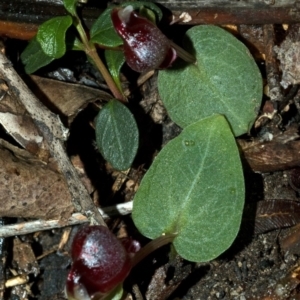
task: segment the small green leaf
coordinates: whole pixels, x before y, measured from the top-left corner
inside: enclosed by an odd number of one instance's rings
[[[113,99],[104,106],[99,113],[96,119],[96,140],[99,150],[104,158],[117,170],[125,170],[130,167],[135,157],[138,147],[139,133],[134,117],[126,106],[120,103],[120,101]]]
[[[71,26],[72,22],[72,16],[63,16],[61,17],[56,17],[49,20],[42,24],[39,28],[37,35],[37,40],[40,44],[45,54],[56,59],[61,57],[65,54],[66,50],[65,36],[67,29]]]
[[[123,285],[122,284],[118,285],[115,289],[112,290],[114,291],[110,292],[109,297],[108,295],[107,300],[118,300],[122,299],[123,293]]]
[[[39,43],[37,41],[35,36],[29,43],[25,49],[22,53],[20,58],[22,62],[25,66],[25,72],[28,74],[34,73],[37,70],[44,66],[45,66],[54,60],[54,58],[47,56],[43,51]]]
[[[111,19],[111,12],[114,7],[110,7],[104,11],[95,22],[92,27],[90,31],[91,41],[100,45],[111,48],[117,47],[123,44],[122,40],[117,34],[114,29]],[[142,7],[146,7],[154,12],[159,21],[162,17],[162,13],[160,9],[154,3],[141,1],[135,1],[131,2],[126,2],[121,5],[121,7],[125,7],[131,4],[135,10]]]
[[[262,80],[260,72],[254,60],[246,47],[232,35],[219,27],[208,25],[194,27],[187,32],[186,44],[189,46],[187,50],[196,54],[197,61],[197,65],[184,65],[180,60],[176,66],[172,69],[159,72],[158,85],[160,95],[167,110],[172,120],[182,127],[187,126],[198,120],[209,116],[213,114],[224,114],[228,120],[235,135],[238,136],[247,132],[253,124],[260,106],[262,97]]]
[[[178,254],[188,260],[198,262],[208,261],[217,257],[231,245],[239,230],[244,202],[244,188],[243,173],[238,150],[235,140],[228,123],[222,115],[216,115],[197,122],[185,128],[178,137],[172,140],[161,150],[143,179],[135,196],[132,216],[135,224],[142,234],[152,239],[159,237],[164,233],[178,233],[173,243]]]
[[[147,8],[143,6],[139,8],[139,14],[144,17],[151,21],[151,22],[155,24],[156,22],[156,16],[153,10]]]
[[[76,5],[77,5],[78,0],[63,0],[63,3],[65,8],[72,16],[77,17]]]
[[[121,5],[123,7],[125,7],[129,5],[133,6],[134,9],[144,10],[145,9],[151,10],[154,14],[157,21],[159,21],[161,20],[163,15],[161,9],[155,4],[151,2],[145,1],[129,1],[131,2],[126,2]],[[150,12],[146,13],[149,14],[149,13]]]
[[[119,46],[123,44],[122,40],[117,34],[114,29],[111,19],[111,12],[112,8],[109,8],[105,10],[95,22],[92,27],[90,31],[91,38],[91,42],[107,47],[111,47],[111,48]]]
[[[77,37],[71,29],[70,31],[71,27],[66,33],[65,41],[66,43],[66,50],[80,51],[84,51],[85,49],[84,45]]]
[[[120,91],[122,92],[122,88],[119,76],[120,74],[120,70],[125,61],[125,57],[123,52],[121,51],[106,50],[105,53],[105,57],[108,68],[112,77]]]

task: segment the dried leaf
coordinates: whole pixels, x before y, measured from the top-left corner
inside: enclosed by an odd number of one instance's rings
[[[71,197],[67,186],[62,176],[55,172],[39,161],[35,160],[24,160],[15,156],[9,151],[1,147],[0,150],[0,217],[7,217],[39,218],[46,219],[64,219],[69,218],[73,211],[73,206],[71,202]]]
[[[272,136],[274,138],[270,141],[264,141],[260,139],[255,139],[250,142],[246,142],[242,139],[238,140],[239,145],[242,151],[242,155],[245,159],[250,167],[253,171],[262,173],[267,172],[272,172],[282,170],[286,170],[294,167],[299,166],[300,162],[299,152],[300,146],[298,128],[294,126],[290,126],[285,132],[281,132],[277,134]]]
[[[300,168],[298,167],[290,170],[288,176],[289,174],[289,183],[292,188],[297,192],[300,192]]]
[[[79,112],[87,106],[88,104],[97,100],[102,100],[107,101],[111,99],[111,95],[105,92],[98,89],[92,88],[79,84],[73,84],[50,79],[40,77],[36,76],[30,76],[36,86],[37,87],[33,90],[39,98],[45,101],[50,105],[55,108],[58,113],[64,118],[67,118],[67,123],[70,124]]]
[[[247,204],[245,208],[243,222],[247,222],[247,224],[254,225],[254,233],[258,234],[270,231],[275,229],[279,229],[292,226],[300,223],[300,202],[293,201],[287,200],[265,200],[254,203]]]
[[[0,122],[1,124],[9,135],[25,149],[31,153],[35,154],[42,149],[46,148],[44,143],[43,138],[39,133],[36,127],[31,118],[26,111],[23,105],[10,93],[6,92],[3,96],[0,103]],[[1,91],[5,91],[5,86],[1,86],[0,89]]]
[[[39,267],[36,258],[32,249],[30,245],[26,242],[21,242],[19,238],[15,238],[13,242],[13,261],[20,274],[24,273],[28,274],[32,273],[36,276],[39,272]]]
[[[35,76],[30,76],[34,84],[33,90],[41,100],[49,106],[70,124],[79,112],[87,106],[91,102],[98,100],[108,100],[112,97],[107,93],[100,90],[88,87],[78,84],[72,84]],[[0,85],[0,92],[3,91],[0,106],[0,122],[10,136],[25,149],[30,152],[41,157],[41,154],[46,160],[50,156],[45,153],[47,148],[44,143],[43,137],[40,134],[31,118],[28,114],[23,106],[14,96],[5,90],[5,85]]]
[[[300,254],[300,223],[292,228],[291,228],[291,229],[287,236],[280,240],[280,247],[283,252],[287,252],[293,254]]]

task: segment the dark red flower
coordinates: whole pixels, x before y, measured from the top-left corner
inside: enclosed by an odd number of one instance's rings
[[[124,8],[117,8],[113,9],[111,14],[112,22],[117,33],[122,39],[124,43],[124,53],[127,64],[134,70],[138,72],[146,72],[153,69],[162,68],[166,68],[170,66],[176,58],[176,51],[172,48],[168,39],[157,27],[157,26],[147,19],[137,14],[131,5]]]
[[[111,233],[107,227],[101,226],[85,226],[77,233],[73,241],[72,250],[72,256],[73,264],[67,279],[66,288],[69,298],[79,300],[92,298],[93,295],[106,295],[124,281],[131,269],[131,260],[130,256],[120,241]]]

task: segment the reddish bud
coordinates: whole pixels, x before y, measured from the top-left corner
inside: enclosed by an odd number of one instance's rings
[[[111,14],[112,22],[117,33],[122,39],[124,43],[124,53],[127,64],[134,70],[138,72],[145,72],[159,68],[168,68],[176,58],[176,51],[170,46],[170,42],[167,38],[152,22],[136,13],[131,5],[124,8],[117,8],[113,9]]]
[[[134,256],[140,249],[141,251],[141,246],[139,242],[136,240],[131,239],[133,238],[123,238],[120,240],[122,244],[126,250],[127,252],[130,256]]]
[[[69,298],[74,299],[83,300],[91,298],[96,294],[98,296],[105,295],[111,291],[117,286],[124,281],[131,269],[131,260],[122,243],[104,226],[85,226],[76,235],[73,241],[72,250],[72,254],[73,264],[67,279],[66,287]]]

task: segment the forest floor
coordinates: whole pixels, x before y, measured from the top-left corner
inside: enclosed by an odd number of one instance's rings
[[[286,25],[255,25],[223,26],[247,46],[254,57],[263,75],[265,87],[262,106],[255,124],[250,133],[237,139],[244,167],[246,191],[246,202],[242,225],[238,236],[231,247],[218,258],[207,263],[191,263],[176,255],[170,245],[155,251],[134,268],[124,283],[125,299],[149,300],[180,299],[232,299],[236,300],[253,299],[267,300],[300,299],[300,252],[299,233],[300,215],[300,155],[299,131],[300,113],[300,96],[299,81],[300,57],[299,53],[300,25]],[[4,237],[0,239],[0,280],[2,297],[7,300],[36,299],[65,299],[64,286],[71,263],[70,246],[73,237],[80,225],[64,226],[64,216],[73,210],[65,185],[54,158],[49,153],[46,145],[39,141],[39,133],[32,129],[31,117],[11,94],[5,83],[8,79],[0,75],[0,139],[0,165],[1,183],[5,188],[0,187],[2,227],[39,219],[60,218],[61,226],[43,232],[41,226],[29,234]],[[132,168],[125,174],[112,169],[104,160],[96,149],[93,122],[98,110],[110,96],[104,82],[83,54],[71,53],[40,70],[33,76],[26,75],[19,58],[27,42],[4,37],[1,40],[1,50],[10,60],[13,66],[28,85],[32,92],[53,112],[60,115],[61,119],[70,132],[66,145],[66,151],[95,204],[101,208],[131,201],[144,174],[157,154],[165,144],[180,133],[181,129],[170,120],[157,92],[157,71],[141,76],[125,67],[121,75],[122,84],[130,91],[129,101],[132,110],[136,115],[142,142]],[[134,237],[144,245],[149,241],[140,235],[133,223],[130,215],[118,215],[107,219],[107,225],[117,237]],[[294,81],[285,90],[279,82],[286,80],[282,74],[290,74]],[[177,39],[187,29],[175,24],[173,28]],[[35,194],[43,195],[44,199],[32,200]],[[269,93],[277,89],[276,97]]]

